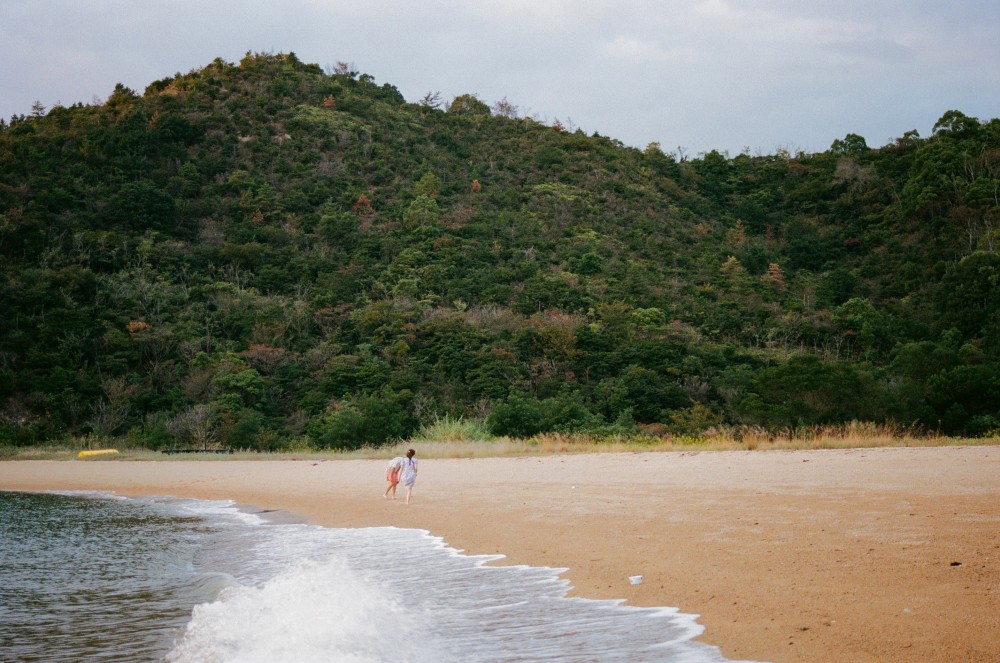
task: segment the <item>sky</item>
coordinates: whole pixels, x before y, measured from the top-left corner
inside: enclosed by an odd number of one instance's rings
[[[471,92],[490,105],[503,98],[536,119],[614,138],[639,149],[656,140],[665,152],[692,157],[714,149],[731,155],[821,151],[849,133],[862,135],[872,147],[885,145],[912,129],[927,137],[936,121],[951,108],[985,121],[1000,116],[1000,2],[993,0],[313,0],[0,0],[0,117],[29,113],[35,100],[46,106],[103,101],[119,82],[141,93],[150,82],[205,66],[217,57],[236,63],[248,52],[295,53],[300,60],[327,68],[346,61],[378,83],[394,85],[409,102],[438,91],[445,102]]]

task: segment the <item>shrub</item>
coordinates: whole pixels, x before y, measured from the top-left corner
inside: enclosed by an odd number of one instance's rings
[[[573,432],[584,431],[600,427],[604,422],[603,418],[592,413],[583,403],[577,394],[569,393],[564,393],[542,401],[543,418],[542,423],[542,430],[551,431]]]
[[[511,394],[505,400],[495,403],[487,420],[487,427],[492,434],[500,436],[523,437],[529,437],[543,431],[543,410],[540,402],[535,397]]]
[[[309,427],[309,434],[316,446],[323,448],[346,449],[357,449],[367,444],[380,445],[410,436],[416,428],[416,422],[406,409],[403,396],[388,391],[365,395],[338,404],[328,409],[323,415],[312,422]]]

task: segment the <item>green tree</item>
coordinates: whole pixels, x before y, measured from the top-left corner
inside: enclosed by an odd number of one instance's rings
[[[521,438],[529,437],[542,431],[545,414],[541,403],[534,397],[515,394],[511,394],[505,400],[493,403],[487,421],[487,427],[493,435]]]
[[[963,138],[972,137],[976,135],[981,129],[981,124],[977,118],[968,116],[956,110],[950,110],[943,114],[933,126],[933,131],[935,135],[946,135]]]
[[[796,355],[785,362],[761,371],[756,378],[754,388],[758,400],[751,399],[742,406],[747,411],[749,402],[755,402],[756,413],[766,425],[794,426],[844,422],[853,419],[868,419],[872,413],[866,409],[867,383],[851,364],[844,362],[827,363],[812,355]]]
[[[428,227],[435,226],[438,222],[440,218],[440,211],[437,203],[432,196],[421,194],[411,202],[403,216],[403,221],[405,229],[412,230],[421,227]]]
[[[424,196],[432,199],[436,199],[438,195],[440,187],[440,182],[436,175],[431,172],[427,172],[418,180],[414,186],[414,193],[417,198]]]
[[[964,258],[946,272],[935,293],[940,327],[956,327],[968,338],[979,336],[1000,327],[1000,254],[993,252],[977,252]]]
[[[892,339],[885,316],[875,308],[869,300],[862,298],[852,298],[837,308],[834,313],[834,320],[855,343],[860,351],[877,351],[881,352],[890,348]]]
[[[831,146],[831,151],[837,154],[857,156],[870,150],[865,139],[861,136],[853,133],[849,133],[842,139],[838,139],[834,140]]]
[[[473,94],[463,94],[454,98],[447,108],[448,112],[459,115],[478,116],[487,116],[491,113],[489,106]]]
[[[178,217],[176,203],[170,195],[148,182],[139,182],[124,184],[119,192],[111,198],[103,212],[103,216],[108,224],[121,225],[138,231],[149,230],[176,232]]]

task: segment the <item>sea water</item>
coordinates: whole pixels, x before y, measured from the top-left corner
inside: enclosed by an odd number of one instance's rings
[[[673,661],[691,663],[725,661],[716,648],[690,640],[703,630],[692,617],[670,608],[637,608],[620,603],[567,597],[569,585],[554,568],[494,565],[497,556],[468,556],[422,530],[389,528],[334,529],[308,525],[225,502],[165,498],[127,499],[96,493],[0,493],[0,661],[329,662]]]

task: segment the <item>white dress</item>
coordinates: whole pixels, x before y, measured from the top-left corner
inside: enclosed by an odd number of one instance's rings
[[[404,485],[412,488],[416,481],[418,461],[414,458],[410,458],[408,459],[404,459],[402,475],[401,480]]]

